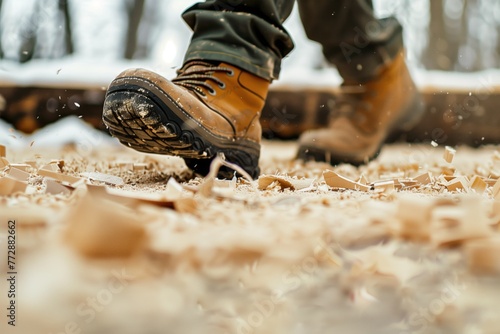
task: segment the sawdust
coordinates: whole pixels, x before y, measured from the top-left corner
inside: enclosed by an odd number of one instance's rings
[[[70,147],[60,150],[7,152],[0,168],[0,236],[6,240],[8,220],[16,219],[18,240],[18,271],[23,278],[18,285],[18,333],[57,333],[80,330],[84,333],[468,333],[495,333],[500,324],[497,318],[500,264],[498,259],[500,212],[500,156],[493,148],[452,150],[428,145],[387,147],[377,161],[358,168],[347,165],[334,167],[320,163],[304,163],[293,159],[295,148],[294,143],[266,142],[263,150],[261,179],[251,182],[245,179],[217,180],[212,175],[204,179],[191,174],[180,159],[140,154],[124,148],[106,147],[83,156]],[[6,268],[6,256],[1,256],[0,267]],[[8,291],[4,279],[0,284],[0,291]]]

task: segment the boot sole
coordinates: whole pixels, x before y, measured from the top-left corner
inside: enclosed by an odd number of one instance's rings
[[[223,153],[227,161],[238,165],[254,178],[258,177],[259,173],[258,161],[260,154],[260,144],[248,140],[220,137],[212,133],[191,118],[187,111],[183,110],[180,104],[175,102],[159,87],[152,82],[138,77],[123,77],[114,80],[111,84],[106,95],[103,110],[103,121],[112,136],[118,138],[121,143],[140,152],[167,155],[178,156],[184,159],[187,166],[197,173],[204,175],[208,174],[211,162],[218,153]],[[229,179],[234,176],[234,171],[223,166],[219,171],[218,177]]]
[[[384,144],[391,141],[394,141],[412,128],[420,121],[425,111],[423,101],[419,92],[417,92],[415,96],[404,112],[402,113],[402,117],[395,122],[395,126],[391,129],[385,139],[381,142],[376,151],[376,152],[365,160],[358,160],[347,157],[340,157],[334,154],[335,152],[315,147],[305,146],[300,146],[298,150],[297,158],[306,161],[317,161],[326,162],[332,165],[337,165],[341,163],[347,163],[356,166],[364,165],[378,157]]]

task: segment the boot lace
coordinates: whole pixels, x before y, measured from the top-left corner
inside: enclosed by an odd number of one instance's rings
[[[202,87],[212,95],[216,95],[216,91],[211,84],[215,83],[219,88],[224,89],[226,84],[212,74],[219,72],[227,73],[230,76],[234,75],[234,71],[228,67],[218,66],[202,61],[190,61],[188,65],[177,71],[178,76],[172,80],[172,82],[187,89],[191,90],[205,98],[206,94]]]

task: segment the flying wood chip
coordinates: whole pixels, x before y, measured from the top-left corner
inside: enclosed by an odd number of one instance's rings
[[[364,191],[370,191],[371,187],[354,181],[340,175],[332,171],[327,170],[323,174],[324,179],[328,186],[335,188],[339,188],[355,190]]]
[[[455,156],[456,152],[456,150],[448,146],[446,146],[445,149],[443,156],[444,160],[449,163],[453,163],[452,162]]]

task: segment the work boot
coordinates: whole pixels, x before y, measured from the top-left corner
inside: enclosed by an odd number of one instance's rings
[[[299,145],[298,158],[305,160],[325,161],[333,165],[341,163],[347,163],[358,165],[366,163],[378,155],[383,144],[387,139],[409,130],[419,121],[424,111],[420,96],[406,66],[402,51],[390,64],[386,66],[374,80],[362,83],[344,82],[341,87],[342,94],[338,101],[328,128],[305,132],[299,139]]]
[[[260,154],[261,128],[259,118],[268,90],[270,82],[229,64],[200,61],[190,61],[179,70],[176,78],[170,81],[155,73],[144,69],[132,69],[124,71],[111,83],[106,95],[103,112],[103,120],[112,135],[119,139],[121,143],[141,152],[171,155],[182,157],[190,168],[205,176],[208,172],[210,163],[216,155],[222,153],[227,161],[238,165],[255,178],[259,175],[258,163]],[[232,178],[234,171],[222,167],[218,176],[224,178]]]

